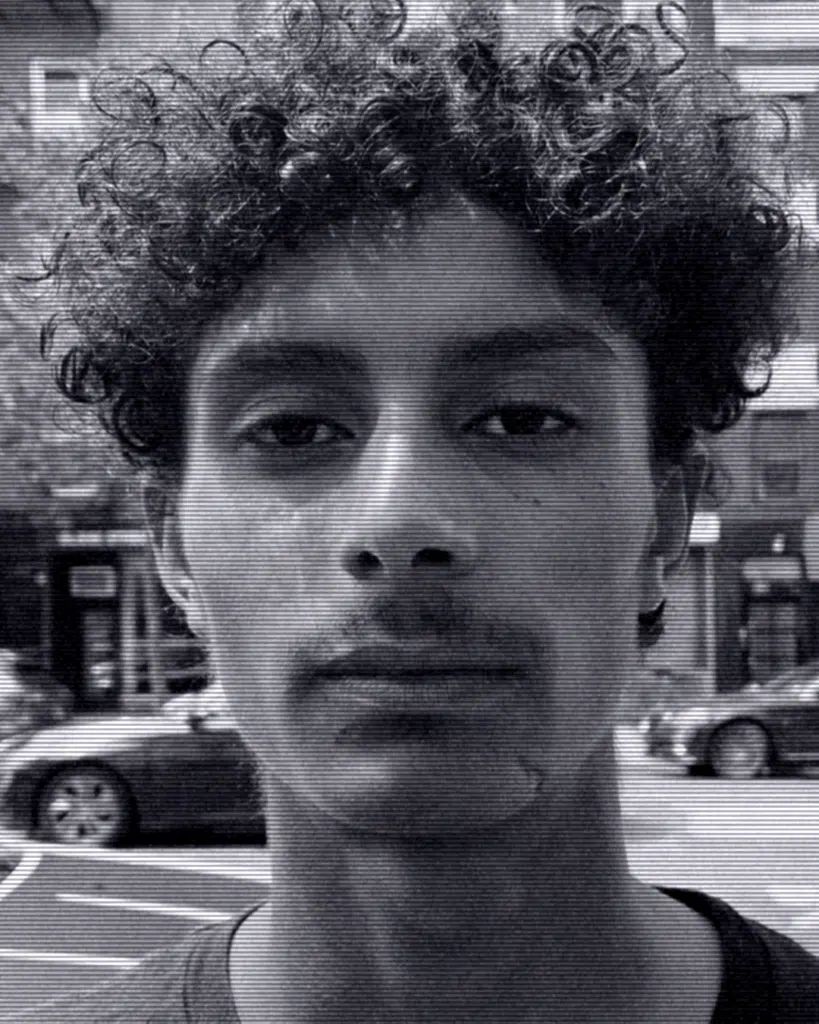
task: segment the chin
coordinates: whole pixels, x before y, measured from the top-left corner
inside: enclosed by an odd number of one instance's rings
[[[307,781],[311,803],[339,824],[363,832],[397,837],[452,836],[492,830],[512,822],[536,803],[543,788],[543,773],[518,754],[489,747],[428,750],[405,744],[375,750],[338,752],[327,770]]]

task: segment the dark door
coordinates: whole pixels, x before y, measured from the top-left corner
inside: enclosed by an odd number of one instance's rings
[[[774,676],[800,663],[800,641],[801,629],[800,602],[788,596],[783,598],[773,596],[759,597],[755,596],[748,599],[746,613],[748,681],[762,683]]]

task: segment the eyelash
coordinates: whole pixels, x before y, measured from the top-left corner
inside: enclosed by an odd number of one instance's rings
[[[239,433],[240,441],[264,448],[275,448],[280,454],[296,459],[309,449],[321,449],[331,447],[335,442],[352,440],[355,435],[334,421],[317,415],[284,412],[272,415],[256,421]],[[567,437],[578,429],[579,423],[575,417],[561,410],[532,401],[497,401],[489,408],[470,420],[463,428],[463,433],[471,433],[478,424],[489,422],[492,418],[515,413],[523,415],[529,412],[555,422],[556,426],[543,433],[513,435],[494,434],[486,431],[482,436],[494,439],[499,444],[511,444],[532,446],[539,444],[555,444]],[[330,427],[337,436],[314,445],[310,436],[304,444],[289,445],[278,442],[271,444],[269,437],[271,427],[282,427],[288,420],[295,426],[316,428]]]
[[[469,422],[466,429],[473,427],[480,422],[485,422],[504,414],[533,412],[547,420],[553,420],[557,425],[554,429],[548,430],[545,434],[521,435],[519,443],[533,444],[545,438],[553,442],[564,437],[579,427],[577,418],[566,412],[540,403],[536,401],[502,400],[494,403],[491,407]],[[485,435],[489,436],[498,436],[501,441],[511,437],[504,438],[499,435]]]

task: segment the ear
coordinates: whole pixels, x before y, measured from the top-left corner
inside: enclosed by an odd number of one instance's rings
[[[141,501],[156,566],[164,588],[177,606],[184,614],[189,628],[199,636],[204,636],[204,617],[198,592],[186,559],[178,515],[175,490],[169,485],[152,477],[146,476],[141,483]]]
[[[655,469],[655,506],[643,561],[640,611],[646,613],[653,611],[665,600],[668,580],[684,565],[687,555],[691,528],[698,500],[709,473],[709,455],[702,445],[694,445],[681,461],[659,463]]]

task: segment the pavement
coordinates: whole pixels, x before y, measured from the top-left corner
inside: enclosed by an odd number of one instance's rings
[[[18,866],[0,881],[0,1007],[11,1010],[74,986],[86,987],[132,966],[149,950],[174,941],[196,924],[218,921],[264,896],[270,867],[263,844],[180,841],[148,840],[133,849],[99,851],[28,843],[0,834],[0,869]],[[819,954],[819,815],[819,781],[799,777],[742,781],[692,778],[682,770],[647,757],[639,729],[621,725],[616,734],[621,803],[629,864],[635,876],[650,884],[678,886],[705,891],[726,900],[739,911],[791,937],[815,954]]]
[[[106,981],[120,971],[134,967],[149,951],[175,943],[195,926],[227,920],[240,909],[261,901],[268,890],[261,871],[226,870],[226,865],[207,865],[181,853],[160,858],[138,850],[97,850],[27,842],[18,867],[0,883],[1,932],[0,937],[0,1014],[13,1012],[74,988],[84,988]]]

